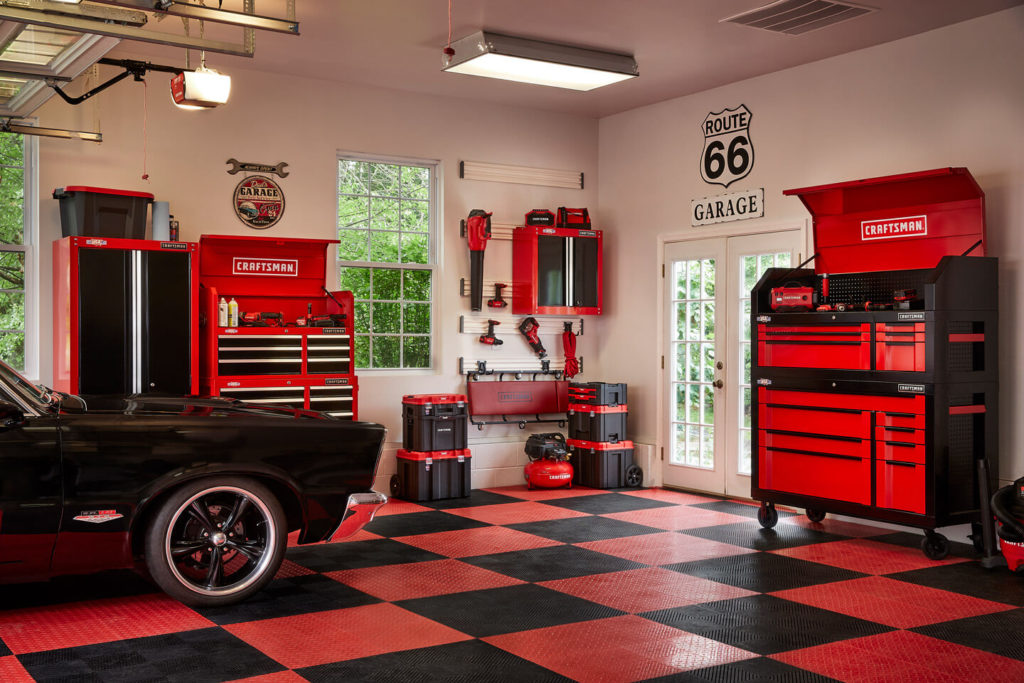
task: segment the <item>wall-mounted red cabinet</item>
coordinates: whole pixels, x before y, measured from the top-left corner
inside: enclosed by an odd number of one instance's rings
[[[596,230],[527,226],[515,228],[513,232],[513,277],[512,310],[513,314],[596,315],[602,313],[602,231]]]

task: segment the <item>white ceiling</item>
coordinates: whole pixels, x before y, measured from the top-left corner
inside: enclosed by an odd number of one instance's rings
[[[296,0],[301,36],[257,32],[254,59],[208,54],[208,64],[229,74],[232,66],[291,75],[296,74],[345,83],[357,83],[457,98],[469,98],[595,117],[600,117],[894,40],[1018,5],[1024,0],[863,0],[880,11],[796,37],[720,22],[723,18],[767,4],[767,0],[453,0],[453,41],[479,29],[634,54],[641,77],[590,92],[576,92],[440,72],[441,50],[447,39],[448,0]],[[182,52],[127,41],[116,49],[117,56],[160,57],[179,64]],[[281,15],[263,0],[255,2],[258,13]],[[227,0],[225,9],[238,1]]]

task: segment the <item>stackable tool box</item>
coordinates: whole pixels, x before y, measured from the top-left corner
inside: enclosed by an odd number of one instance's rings
[[[598,382],[578,383],[572,382],[569,386],[569,402],[577,404],[609,406],[627,405],[627,385],[623,383],[612,383]]]
[[[639,486],[642,480],[640,468],[633,464],[634,448],[632,441],[620,441],[616,443],[598,442],[570,439],[567,443],[574,469],[573,484],[602,489],[632,486]]]
[[[966,168],[945,169],[786,191],[800,198],[814,217],[815,269],[769,269],[752,290],[753,384],[752,497],[763,502],[758,518],[766,528],[777,522],[776,503],[808,508],[808,517],[818,522],[828,511],[925,529],[922,548],[929,557],[940,558],[948,551],[948,540],[933,531],[938,527],[971,522],[980,537],[980,485],[987,476],[997,479],[997,258],[985,257],[984,195]],[[770,308],[773,287],[813,287],[820,305],[834,310],[780,313]]]
[[[466,395],[457,394],[425,394],[403,396],[403,448],[414,451],[458,450],[467,448],[468,411]]]
[[[426,452],[400,449],[397,453],[397,474],[392,478],[391,491],[395,497],[411,501],[426,501],[469,496],[471,488],[471,455],[468,449],[434,451]]]
[[[626,438],[626,426],[628,407],[624,404],[613,406],[580,404],[570,403],[568,411],[569,427],[569,439],[597,442],[617,442]]]

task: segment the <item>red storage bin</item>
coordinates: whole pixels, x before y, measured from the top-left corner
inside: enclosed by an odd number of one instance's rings
[[[467,446],[468,412],[466,395],[458,394],[425,394],[403,396],[403,447],[412,451],[439,451],[465,449]]]
[[[154,201],[154,194],[124,190],[80,186],[68,186],[53,190],[52,197],[60,201],[61,232],[64,237],[75,236],[89,236],[145,240],[147,206]]]

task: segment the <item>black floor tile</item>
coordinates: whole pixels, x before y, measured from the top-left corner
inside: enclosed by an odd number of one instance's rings
[[[462,681],[478,683],[504,683],[510,681],[526,681],[542,683],[568,683],[570,680],[535,664],[478,640],[393,653],[312,667],[298,670],[301,675],[312,683],[332,683],[336,681],[378,681],[392,683],[422,683],[426,681]]]
[[[17,659],[39,683],[78,681],[145,681],[177,683],[211,683],[264,674],[284,670],[283,666],[219,627],[172,634],[21,655]]]
[[[846,539],[847,537],[807,528],[792,524],[781,524],[772,529],[764,529],[756,522],[743,522],[739,523],[689,529],[678,532],[686,534],[757,550],[768,551]]]
[[[766,594],[644,613],[639,616],[763,655],[804,648],[847,639],[871,635],[893,630],[886,626],[767,595]]]
[[[389,515],[376,518],[365,527],[365,531],[391,538],[401,536],[425,534],[490,526],[483,522],[456,515],[448,514],[441,511],[431,511]]]
[[[729,500],[722,500],[705,503],[695,504],[689,506],[737,515],[756,519],[759,507],[745,504]],[[797,516],[797,513],[787,511],[776,507],[780,519],[790,517]]]
[[[470,495],[466,497],[445,499],[432,501],[420,501],[416,504],[440,510],[507,503],[523,502],[521,499],[479,489],[471,491]]]
[[[962,619],[910,629],[924,635],[990,652],[1013,659],[1024,661],[1024,609],[1013,610]]]
[[[389,539],[375,539],[366,541],[314,545],[289,549],[286,558],[304,567],[321,573],[340,570],[443,559],[447,559],[443,556],[433,553]]]
[[[526,584],[522,585],[395,602],[403,608],[475,637],[484,637],[622,615],[621,611],[539,586]]]
[[[960,593],[987,600],[1024,607],[1024,578],[1008,571],[1005,567],[989,570],[982,567],[976,561],[938,566],[892,574],[888,574],[887,578],[894,579],[929,587]]]
[[[293,615],[352,607],[381,602],[378,598],[373,597],[344,584],[321,575],[305,575],[274,580],[263,590],[239,604],[223,607],[195,608],[203,616],[218,624],[232,624]]]
[[[769,553],[751,553],[668,565],[664,568],[753,591],[765,593],[864,577],[865,574],[831,566]]]
[[[872,536],[870,540],[921,550],[921,543],[925,536],[923,532],[916,533],[906,532],[897,532],[895,533]],[[956,557],[979,558],[979,553],[974,549],[973,544],[963,542],[947,537],[950,543],[950,556]]]
[[[54,605],[63,603],[124,597],[160,592],[155,586],[139,574],[129,570],[117,570],[90,575],[58,577],[44,582],[0,585],[0,609],[14,609]]]
[[[11,655],[12,651],[6,646],[2,640],[0,640],[0,657],[5,656]]]
[[[617,493],[606,493],[598,495],[579,496],[567,498],[540,501],[547,504],[596,515],[672,506],[671,503]]]
[[[646,565],[574,546],[555,546],[549,547],[464,558],[460,561],[528,582],[537,582],[633,569],[646,567]]]
[[[834,683],[836,680],[765,657],[758,657],[751,659],[647,680],[645,683],[721,683],[729,681],[741,681],[745,683]]]
[[[578,543],[665,532],[665,530],[605,517],[590,516],[504,525],[514,529],[565,543]]]

